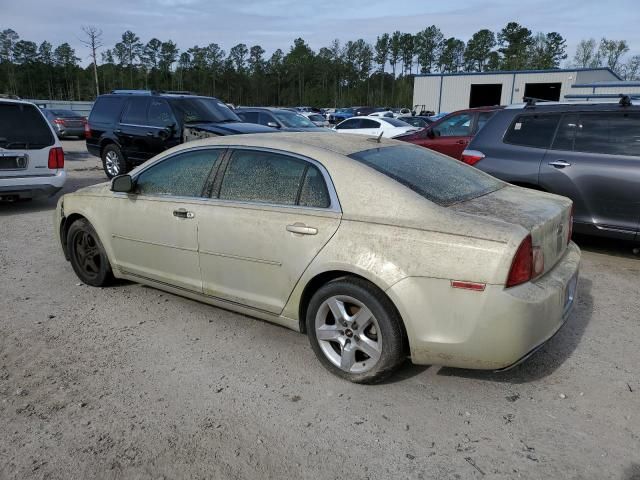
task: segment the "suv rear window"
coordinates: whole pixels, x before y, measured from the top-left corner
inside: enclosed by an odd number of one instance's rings
[[[640,156],[640,113],[604,112],[596,113],[580,114],[580,119],[575,138],[574,150],[580,152],[598,153],[616,155]]]
[[[468,166],[457,160],[441,155],[422,147],[406,145],[376,148],[355,153],[348,156],[358,161],[397,181],[427,199],[443,206],[449,205],[481,196],[500,189],[504,186],[502,182],[472,167]]]
[[[48,123],[35,106],[27,104],[15,103],[0,103],[0,147],[6,149],[39,149],[50,146],[54,144],[54,138],[52,134]]]
[[[93,123],[106,123],[111,124],[118,120],[119,120],[120,113],[125,99],[121,97],[98,97],[90,113],[89,121]]]
[[[504,142],[506,143],[537,148],[549,148],[560,118],[560,114],[533,114],[531,115],[521,115],[516,118],[509,128],[504,137]]]

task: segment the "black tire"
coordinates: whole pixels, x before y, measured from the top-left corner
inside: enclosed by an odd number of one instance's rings
[[[400,316],[392,303],[384,293],[368,281],[355,277],[342,277],[329,282],[317,290],[309,302],[305,321],[310,344],[320,362],[332,373],[351,382],[367,384],[379,382],[389,375],[405,358],[405,337]],[[332,301],[342,299],[345,310],[353,309],[347,313],[352,319],[356,318],[360,307],[347,299],[352,299],[366,307],[372,315],[375,328],[371,330],[372,321],[369,321],[369,332],[376,332],[371,335],[356,328],[344,328],[339,325],[328,306]],[[337,331],[341,334],[339,339],[331,339],[323,341],[318,340],[316,326],[316,318],[325,328],[333,328],[329,324],[334,320]],[[338,357],[342,361],[345,348],[344,341],[354,351],[352,366],[347,370],[336,364]],[[379,356],[376,361],[358,348],[363,347],[363,335],[369,340],[373,339]],[[357,371],[358,367],[366,370]]]
[[[114,279],[111,267],[107,256],[103,246],[95,230],[89,222],[85,219],[79,219],[72,224],[67,233],[67,245],[70,261],[73,269],[80,280],[84,283],[91,286],[100,287],[109,285]]]
[[[124,174],[131,170],[129,163],[117,145],[113,144],[109,144],[103,148],[102,155],[101,155],[104,171],[108,178],[112,178],[118,175]]]

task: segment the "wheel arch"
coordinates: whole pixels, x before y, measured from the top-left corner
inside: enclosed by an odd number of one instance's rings
[[[548,192],[545,188],[537,184],[530,183],[526,182],[512,182],[513,185],[538,191],[547,192]]]
[[[67,261],[70,260],[68,249],[67,241],[67,237],[68,231],[71,225],[76,221],[82,219],[89,221],[87,217],[79,213],[73,213],[68,216],[62,217],[59,228],[60,234],[60,239],[65,257]]]
[[[371,279],[352,271],[342,270],[328,270],[317,274],[308,280],[301,293],[298,308],[298,319],[300,332],[306,334],[306,317],[308,304],[313,296],[321,287],[329,282],[342,278],[357,278],[370,284],[379,291],[380,295],[384,296],[394,308],[397,315],[400,320],[400,326],[402,330],[404,344],[408,354],[409,341],[405,324],[399,310],[390,297],[385,293],[383,288]]]

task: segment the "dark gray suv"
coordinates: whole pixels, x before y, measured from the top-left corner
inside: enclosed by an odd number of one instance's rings
[[[531,103],[524,105],[514,105],[497,112],[471,142],[461,157],[463,161],[510,183],[566,196],[574,201],[574,232],[622,239],[640,241],[640,106],[624,98],[618,103]]]

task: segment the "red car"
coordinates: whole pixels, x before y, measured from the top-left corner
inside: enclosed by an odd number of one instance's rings
[[[422,130],[405,136],[395,137],[396,139],[405,141],[437,151],[460,160],[462,153],[473,137],[496,112],[505,107],[499,106],[482,107],[456,111],[448,114]]]

